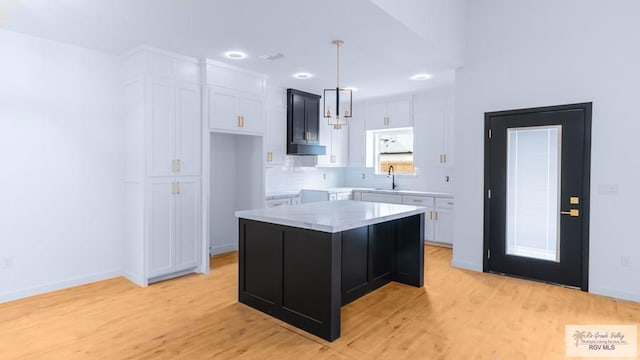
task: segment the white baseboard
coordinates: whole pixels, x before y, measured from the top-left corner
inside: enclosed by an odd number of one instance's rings
[[[122,276],[122,270],[114,270],[111,271],[78,277],[42,285],[11,291],[0,293],[0,303],[12,301],[32,296],[77,286]]]
[[[451,263],[452,266],[463,269],[479,272],[483,272],[483,268],[482,264],[472,262],[462,261],[458,260],[454,258]]]
[[[229,245],[225,245],[215,246],[211,248],[211,255],[216,255],[229,252],[235,251],[239,250],[237,246],[232,244],[227,244]]]
[[[604,287],[589,285],[589,292],[594,294],[601,295],[618,299],[631,301],[636,302],[640,302],[640,293],[636,293],[617,290]]]
[[[126,272],[125,272],[121,275],[123,276],[128,280],[133,283],[139,286],[144,287],[148,286],[148,281],[143,276],[139,275],[134,275],[130,273]]]

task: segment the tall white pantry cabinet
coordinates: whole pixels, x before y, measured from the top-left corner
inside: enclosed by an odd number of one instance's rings
[[[123,56],[124,89],[125,153],[125,170],[126,222],[125,275],[137,284],[144,286],[152,282],[200,271],[202,246],[202,206],[201,202],[202,134],[200,65],[198,60],[146,47],[141,47]]]

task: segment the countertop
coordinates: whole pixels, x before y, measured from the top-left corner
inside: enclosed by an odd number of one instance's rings
[[[453,194],[448,193],[432,192],[419,191],[409,190],[402,190],[380,189],[353,188],[354,191],[376,193],[392,194],[405,195],[428,196],[443,198],[453,198]]]
[[[346,200],[310,203],[296,206],[239,211],[235,213],[238,218],[253,220],[300,228],[332,233],[338,232],[419,214],[425,212],[426,208],[416,206]]]
[[[330,188],[303,188],[303,191],[319,191],[331,193],[350,193],[355,189],[352,187],[334,187]]]

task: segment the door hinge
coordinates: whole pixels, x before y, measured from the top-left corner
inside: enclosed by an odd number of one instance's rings
[[[488,189],[488,198],[491,199],[491,189]]]
[[[490,252],[490,249],[487,249],[487,258],[490,259],[490,254],[491,256]]]
[[[488,132],[488,138],[491,138],[492,136],[492,129],[489,129]]]

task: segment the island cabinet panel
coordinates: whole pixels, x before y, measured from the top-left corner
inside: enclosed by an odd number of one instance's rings
[[[366,287],[369,282],[369,278],[368,227],[365,226],[355,229],[344,231],[342,235],[342,288],[343,306],[347,299],[353,300],[361,296],[362,292],[366,293]]]
[[[282,262],[282,232],[280,228],[275,226],[270,226],[266,225],[258,227],[250,226],[245,228],[244,247],[244,269],[245,273],[243,291],[248,295],[261,299],[274,305],[282,303],[282,270],[281,266]]]
[[[399,220],[388,222],[372,225],[370,225],[369,249],[370,255],[370,281],[375,282],[383,281],[388,282],[392,272],[394,255],[394,227],[398,224]]]
[[[424,237],[424,214],[414,216],[405,218],[399,220],[397,243],[395,262],[395,269],[394,280],[403,283],[414,286],[421,287],[424,285],[424,245],[416,246],[417,241],[421,242]]]
[[[283,278],[283,296],[282,305],[285,312],[289,312],[292,318],[306,321],[310,319],[314,322],[325,325],[330,323],[331,319],[332,290],[332,275],[334,265],[338,271],[341,264],[332,262],[332,234],[293,228],[285,228],[284,233]]]

